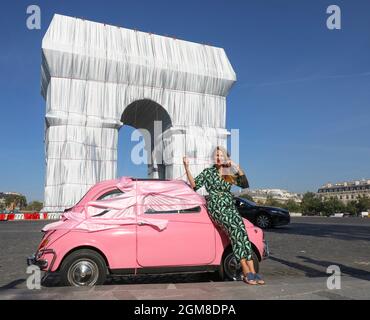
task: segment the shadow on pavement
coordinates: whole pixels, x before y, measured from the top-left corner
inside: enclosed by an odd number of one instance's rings
[[[148,284],[185,283],[200,282],[221,281],[217,274],[218,273],[206,273],[175,274],[141,275],[139,276],[108,276],[106,281],[104,285],[137,284]],[[42,286],[47,287],[63,287],[60,283],[60,278],[58,274],[51,274],[42,282]]]
[[[46,278],[42,278],[42,283],[41,281],[42,286],[47,287],[59,287],[61,286],[60,282],[60,278],[59,274],[49,274]]]
[[[334,262],[320,260],[316,260],[308,257],[302,256],[297,256],[297,258],[301,259],[304,264],[296,262],[289,261],[276,257],[270,256],[269,259],[273,260],[294,269],[304,272],[305,276],[310,278],[317,277],[327,277],[331,274],[327,274],[326,271],[327,267],[334,265],[338,266],[343,274],[356,278],[363,280],[370,280],[370,274],[368,271],[351,267],[345,266],[345,265]],[[321,268],[319,269],[314,268],[307,265],[308,263],[314,265],[318,266]]]
[[[183,283],[200,282],[221,281],[217,274],[211,272],[209,273],[201,273],[179,274],[174,274],[152,275],[130,276],[123,276],[109,277],[105,284],[150,284],[173,283]]]
[[[308,257],[302,256],[298,256],[297,258],[303,259],[305,263],[309,263],[317,265],[326,268],[332,265],[335,265],[339,267],[342,274],[345,274],[349,276],[363,280],[370,280],[370,275],[369,271],[364,270],[356,268],[350,267],[344,265],[339,263],[321,260],[316,260]]]
[[[300,271],[303,271],[307,277],[324,277],[328,275],[325,272],[299,263],[286,260],[272,256],[270,256],[269,259],[280,263],[291,268],[293,268]]]
[[[27,280],[25,279],[19,279],[15,280],[7,284],[0,287],[0,289],[13,289],[20,284],[24,283]]]
[[[342,240],[350,240],[354,241],[359,240],[366,241],[370,241],[370,225],[363,226],[359,225],[350,225],[328,224],[323,225],[310,223],[294,223],[288,226],[274,228],[267,230],[267,233],[283,233],[295,235],[312,236],[317,237],[328,238],[332,238]]]

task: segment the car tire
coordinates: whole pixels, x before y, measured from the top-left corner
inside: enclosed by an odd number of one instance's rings
[[[272,221],[271,217],[264,213],[260,214],[259,214],[256,219],[256,226],[257,226],[262,229],[267,229],[272,227]]]
[[[82,249],[73,252],[66,257],[62,263],[60,270],[60,276],[62,285],[69,286],[89,286],[102,285],[106,281],[107,273],[107,268],[106,263],[102,256],[94,250],[86,249]]]
[[[220,266],[219,271],[219,276],[221,280],[228,281],[237,281],[242,279],[242,270],[240,264],[240,262],[237,262],[231,248],[229,248],[225,253]],[[258,274],[259,270],[259,260],[255,252],[253,250],[252,254],[252,258],[254,265],[255,270]]]

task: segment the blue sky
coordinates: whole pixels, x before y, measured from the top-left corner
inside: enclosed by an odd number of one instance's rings
[[[322,183],[353,179],[370,178],[370,2],[366,0],[346,1],[273,0],[205,1],[91,1],[17,1],[2,1],[0,25],[1,50],[0,55],[0,114],[1,132],[0,155],[0,191],[17,191],[25,194],[29,200],[43,199],[45,161],[44,154],[44,121],[45,103],[40,94],[41,41],[54,13],[63,14],[164,35],[172,35],[185,40],[210,44],[224,48],[237,75],[237,82],[228,96],[227,129],[240,129],[240,162],[247,173],[251,188],[275,187],[298,192],[315,191]],[[146,167],[130,164],[127,146],[132,128],[123,128],[120,133],[118,170],[120,175],[146,176]],[[26,26],[26,7],[31,4],[40,5],[42,15],[42,30],[28,30]],[[328,30],[326,26],[326,8],[332,4],[340,5],[342,15],[342,30]]]

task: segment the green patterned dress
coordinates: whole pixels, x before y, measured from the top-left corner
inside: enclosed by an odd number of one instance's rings
[[[206,168],[194,179],[195,185],[194,190],[196,190],[203,186],[204,186],[209,195],[207,201],[207,207],[210,214],[210,218],[225,231],[231,242],[233,252],[238,262],[243,258],[251,261],[252,250],[250,242],[242,219],[233,201],[233,196],[230,190],[232,185],[223,179],[220,175],[215,165],[211,166],[213,167]],[[249,186],[245,175],[240,175],[237,180],[237,185],[244,188]]]

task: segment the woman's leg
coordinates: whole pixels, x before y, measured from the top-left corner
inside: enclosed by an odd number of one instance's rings
[[[241,266],[243,275],[246,276],[250,272],[255,273],[255,271],[251,253],[252,253],[251,244],[246,233],[245,226],[239,213],[234,211],[232,207],[222,212],[214,211],[212,215],[212,220],[218,224],[222,228],[229,238],[232,246],[233,252],[237,260],[240,261]]]
[[[250,273],[256,274],[254,263],[252,259],[252,246],[249,240],[242,217],[234,206],[231,206],[223,209],[221,213],[218,209],[213,210],[209,210],[210,214],[211,220],[221,227],[227,235],[230,240],[235,258],[240,262],[242,269],[243,276],[247,279],[247,274]],[[253,284],[264,284],[264,281],[261,279],[257,281],[253,280],[248,281],[248,283]]]
[[[257,273],[255,271],[253,260],[247,260],[244,258],[243,257],[240,261],[241,267],[242,267],[243,275],[246,276],[249,272],[253,273]]]
[[[232,242],[234,255],[240,262],[243,257],[246,261],[247,268],[252,272],[254,271],[254,267],[252,257],[252,246],[249,240],[242,217],[240,215],[234,208],[230,208],[227,214],[229,218],[230,226],[230,239]]]
[[[240,232],[236,234],[240,235],[239,236],[239,240],[236,242],[244,244],[244,251],[243,249],[239,249],[241,253],[240,254],[241,258],[242,257],[240,261],[243,269],[243,273],[245,277],[246,276],[248,272],[255,274],[256,274],[252,257],[252,247],[247,234],[244,223],[239,213],[235,210],[234,214],[235,218],[235,223],[239,226]],[[258,275],[258,277],[255,281],[259,284],[263,284],[265,283],[262,278]],[[243,262],[243,257],[246,257]]]
[[[240,261],[244,277],[247,279],[248,273],[252,273],[258,277],[254,280],[246,280],[250,284],[265,284],[264,280],[258,274],[257,276],[254,266],[254,262],[252,258],[252,246],[247,234],[244,223],[242,218],[237,210],[233,208],[229,214],[228,214],[230,225],[233,228],[229,231],[235,257]]]

